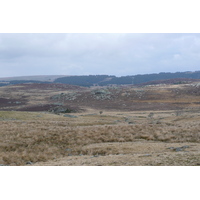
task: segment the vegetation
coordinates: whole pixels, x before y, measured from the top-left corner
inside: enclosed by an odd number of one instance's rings
[[[96,75],[84,76],[74,76],[59,78],[54,81],[54,82],[59,83],[69,84],[83,86],[90,87],[88,86],[98,85],[103,86],[115,84],[118,85],[131,84],[136,85],[152,81],[162,80],[175,79],[179,78],[192,79],[200,79],[200,71],[196,71],[198,72],[184,72],[168,73],[150,74],[127,76],[118,77],[114,76],[100,75],[94,76]]]
[[[141,159],[140,156],[144,157],[143,165],[149,162],[145,161],[145,156],[150,154],[153,156],[160,156],[159,165],[172,165],[162,160],[166,154],[168,154],[170,160],[179,154],[174,153],[175,149],[174,146],[185,146],[184,152],[188,149],[198,145],[200,141],[199,127],[200,126],[198,112],[185,113],[181,116],[176,116],[173,111],[164,113],[154,112],[154,118],[149,119],[150,112],[128,113],[104,113],[104,115],[88,115],[90,114],[78,115],[76,119],[50,114],[45,114],[17,112],[0,112],[1,119],[0,123],[1,127],[0,134],[0,164],[9,165],[25,165],[31,163],[39,164],[41,162],[53,161],[56,159],[68,158],[72,160],[75,159],[85,159],[85,156],[109,156],[110,160],[114,156],[120,156],[138,155],[137,159]],[[184,164],[195,165],[199,162],[198,157],[199,153],[194,151],[190,154],[192,161],[187,161],[189,153],[185,154],[187,159],[182,162],[172,160],[177,165]],[[134,119],[135,124],[130,124],[129,121]],[[160,145],[160,149],[155,150],[156,145]],[[108,166],[109,161],[103,163]],[[115,163],[114,165],[119,165],[120,161]],[[133,162],[128,165],[134,165]],[[130,162],[126,159],[126,163]]]
[[[200,118],[199,90],[200,84],[197,82],[192,82],[179,85],[175,84],[163,85],[148,85],[144,87],[139,86],[111,86],[83,87],[71,85],[55,83],[48,84],[40,83],[25,84],[5,86],[0,88],[0,166],[3,165],[200,165],[200,155],[199,151],[200,145],[200,136],[199,132]],[[72,111],[73,113],[65,114]]]
[[[142,84],[153,81],[167,80],[176,79],[200,79],[200,71],[195,71],[197,72],[186,72],[166,73],[153,74],[135,75],[117,77],[115,76],[104,75],[74,76],[67,76],[58,78],[54,80],[54,83],[60,83],[65,84],[76,85],[80,86],[87,87],[98,85],[100,86],[115,85],[122,85],[131,84],[135,85]],[[27,83],[52,83],[47,81],[31,80],[12,80],[10,81],[6,81],[6,83],[5,83],[1,80],[0,86],[20,84]],[[183,80],[179,80],[181,81],[175,81],[177,85],[178,84],[183,82]]]
[[[72,76],[60,78],[57,79],[53,82],[58,83],[69,84],[83,86],[87,87],[99,84],[101,85],[101,82],[104,81],[109,78],[113,78],[115,76],[101,75],[90,75],[88,76]]]

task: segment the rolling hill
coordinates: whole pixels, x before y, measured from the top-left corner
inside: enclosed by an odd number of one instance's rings
[[[175,84],[179,82],[179,80],[185,83],[187,82],[191,82],[191,79],[195,81],[196,78],[197,82],[200,78],[200,71],[197,71],[193,72],[187,72],[165,73],[153,74],[133,75],[117,77],[113,75],[95,75],[73,76],[56,75],[48,76],[32,76],[16,77],[4,78],[0,78],[0,86],[11,85],[19,84],[24,83],[57,83],[75,85],[87,87],[96,86],[120,85],[140,85],[140,84],[144,85],[148,85],[149,82],[156,81],[154,84],[158,83],[159,85],[159,81],[163,82],[161,81],[168,80],[165,82],[170,82],[171,79],[173,80],[171,82],[175,82]]]

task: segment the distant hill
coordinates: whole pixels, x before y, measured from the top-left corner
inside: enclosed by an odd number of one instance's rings
[[[60,83],[77,85],[82,86],[90,86],[97,85],[101,86],[112,85],[121,85],[130,84],[137,85],[145,83],[152,81],[176,79],[178,78],[187,79],[200,79],[200,71],[195,71],[197,72],[183,72],[169,73],[149,74],[140,75],[128,76],[124,76],[120,77],[104,75],[100,75],[80,76],[75,76],[65,77],[59,78],[54,81],[56,83]]]
[[[0,78],[0,81],[17,81],[15,80],[22,81],[29,81],[27,80],[31,81],[29,80],[36,81],[45,81],[52,82],[56,79],[62,77],[67,77],[64,75],[39,75],[37,76],[26,76],[10,77]]]
[[[167,79],[167,83],[176,84],[181,84],[183,80],[186,81],[192,81],[192,80],[196,81],[200,80],[200,71],[191,72],[187,71],[188,72],[175,72],[177,73],[164,72],[156,74],[133,75],[117,77],[113,75],[112,76],[108,75],[95,75],[73,76],[56,75],[48,76],[28,76],[4,78],[0,78],[0,86],[20,84],[27,83],[53,83],[51,82],[66,84],[75,85],[87,87],[94,86],[120,85],[128,85],[126,84],[138,85],[157,84],[162,82],[166,82]],[[177,79],[183,79],[181,80],[175,80]]]

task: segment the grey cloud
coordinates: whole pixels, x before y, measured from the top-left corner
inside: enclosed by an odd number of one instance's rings
[[[84,34],[79,33],[73,34],[0,34],[0,62],[1,76],[13,76],[43,74],[51,75],[52,74],[78,75],[83,74],[98,74],[127,75],[151,73],[159,72],[163,71],[168,72],[195,70],[199,70],[200,52],[200,34],[161,34],[157,33],[143,34],[136,33],[120,34]]]

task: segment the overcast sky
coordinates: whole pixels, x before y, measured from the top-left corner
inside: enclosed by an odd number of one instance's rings
[[[102,34],[86,33],[52,34],[48,33],[32,34],[26,33],[22,34],[18,33],[0,33],[0,77],[22,76],[35,75],[91,75],[104,74],[120,76],[164,72],[191,71],[196,71],[200,70],[200,34],[195,34],[155,33],[157,34],[149,33],[122,33],[118,34],[112,33]]]

